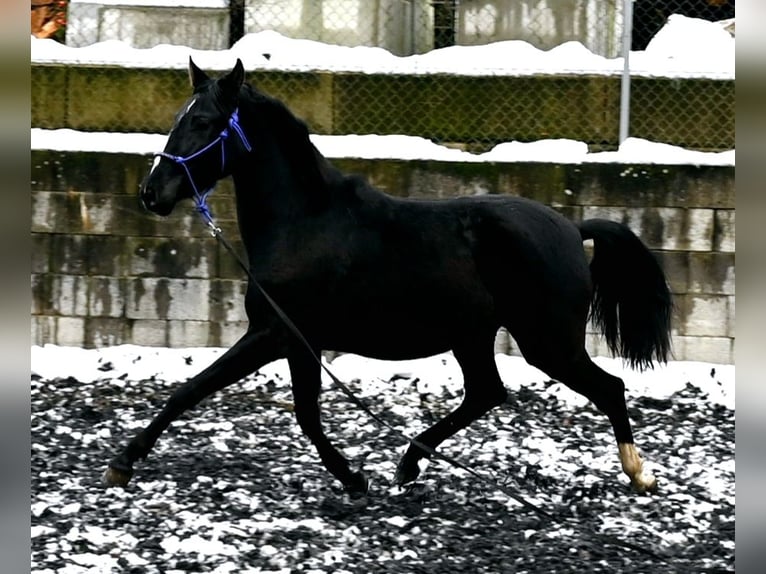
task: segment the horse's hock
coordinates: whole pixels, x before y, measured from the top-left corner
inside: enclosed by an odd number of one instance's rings
[[[233,257],[218,245],[190,207],[162,221],[145,216],[137,205],[136,190],[152,159],[147,156],[127,154],[32,151],[32,292],[32,342],[90,347],[127,343],[163,346],[230,346],[245,330],[243,275]],[[551,205],[575,220],[602,217],[627,223],[662,260],[675,296],[674,349],[676,359],[732,363],[734,346],[734,167],[727,166],[501,163],[470,164],[435,161],[371,160],[333,160],[343,171],[365,173],[373,184],[386,191],[412,197],[445,197],[483,193],[505,193],[526,196]],[[229,239],[238,238],[230,183],[224,180],[210,201],[217,221]],[[592,354],[608,356],[604,343],[590,333],[588,345]],[[497,338],[497,351],[516,353],[506,335]]]

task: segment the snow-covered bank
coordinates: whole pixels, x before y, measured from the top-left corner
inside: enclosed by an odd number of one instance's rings
[[[331,71],[376,74],[452,74],[478,76],[487,75],[574,74],[620,75],[624,69],[623,58],[606,58],[593,53],[578,42],[567,42],[549,50],[541,50],[524,41],[505,41],[477,46],[452,46],[413,56],[397,57],[381,47],[348,47],[286,37],[272,31],[247,34],[227,51],[197,50],[175,45],[160,45],[153,48],[137,49],[118,41],[107,41],[76,49],[51,40],[31,39],[31,62],[41,64],[56,63],[101,65],[150,68],[186,68],[189,56],[193,56],[198,65],[207,69],[228,69],[240,57],[247,69],[294,71]],[[644,51],[632,52],[630,58],[632,73],[637,76],[700,77],[727,79],[734,78],[735,39],[717,23],[674,15]]]

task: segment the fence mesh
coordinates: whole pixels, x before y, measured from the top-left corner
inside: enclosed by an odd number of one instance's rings
[[[39,37],[51,37],[71,47],[83,47],[107,40],[120,40],[135,48],[149,48],[165,43],[210,50],[225,50],[249,34],[273,30],[287,37],[340,45],[382,47],[397,56],[412,56],[451,46],[477,46],[508,40],[524,41],[543,51],[576,40],[598,57],[620,58],[624,25],[623,0],[186,0],[180,3],[161,0],[32,0],[32,33]],[[568,137],[606,148],[617,144],[619,113],[619,78],[613,73],[609,81],[587,74],[535,74],[527,62],[516,62],[494,73],[462,71],[454,77],[445,79],[445,74],[344,73],[344,116],[330,127],[306,118],[314,131],[329,133],[403,133],[479,149],[502,141]],[[727,149],[734,146],[733,73],[727,78],[712,68],[710,74],[697,70],[691,79],[659,73],[656,77],[636,76],[632,83],[630,135],[698,149]],[[735,0],[635,0],[633,7],[632,50],[642,52],[673,13],[717,22],[734,18]],[[288,74],[273,74],[270,85],[279,95],[291,93],[295,79]],[[33,74],[33,90],[45,91],[52,75]],[[131,127],[137,131],[161,131],[150,121]],[[178,82],[177,74],[166,74],[167,82]],[[152,89],[161,94],[164,87],[154,83]],[[119,125],[118,111],[115,115],[110,125]],[[733,35],[733,23],[724,29]],[[476,68],[483,65],[478,54]]]

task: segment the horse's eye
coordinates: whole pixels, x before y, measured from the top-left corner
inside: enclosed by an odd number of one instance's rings
[[[205,129],[209,127],[212,123],[210,118],[205,117],[201,116],[196,116],[191,118],[191,123],[193,128],[198,129]]]

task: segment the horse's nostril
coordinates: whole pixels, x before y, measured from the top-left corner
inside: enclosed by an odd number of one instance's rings
[[[153,194],[149,193],[146,188],[142,188],[139,192],[139,200],[144,208],[150,209],[156,205],[156,200]]]

